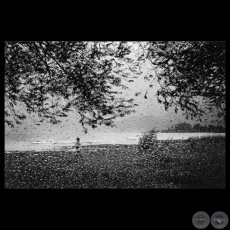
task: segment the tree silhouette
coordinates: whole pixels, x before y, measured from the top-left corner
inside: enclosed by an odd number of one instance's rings
[[[196,124],[193,126],[193,130],[196,132],[201,132],[202,130],[202,125],[198,124]]]
[[[159,103],[163,103],[166,110],[171,106],[175,106],[175,113],[180,107],[185,113],[187,118],[199,117],[199,120],[205,112],[201,107],[197,99],[201,97],[204,101],[207,109],[211,111],[213,107],[218,108],[218,117],[225,117],[225,42],[136,42],[131,43],[125,42],[40,42],[5,42],[5,122],[13,127],[13,120],[18,124],[27,116],[15,110],[15,106],[22,105],[28,114],[37,113],[41,122],[48,118],[51,123],[56,124],[60,122],[59,117],[67,117],[69,111],[76,111],[81,117],[80,122],[87,133],[86,124],[94,128],[100,125],[114,126],[113,119],[135,112],[134,107],[136,106],[134,98],[125,100],[122,96],[122,90],[128,89],[128,84],[134,81],[141,74],[140,67],[149,60],[156,74],[150,74],[143,77],[148,81],[152,79],[147,90],[143,96],[146,100],[148,91],[152,86],[153,79],[157,80],[161,88],[156,93]],[[135,58],[130,57],[133,46],[137,45]],[[141,95],[141,92],[136,92],[136,96]]]
[[[176,130],[174,131],[185,132],[190,132],[192,130],[192,126],[188,123],[184,122],[182,123],[176,124],[174,129]]]
[[[206,125],[202,126],[201,124],[196,124],[192,127],[189,123],[184,122],[182,123],[175,124],[174,128],[173,126],[167,130],[163,130],[160,132],[209,132],[220,133],[224,133],[226,128],[220,125],[215,126],[210,124],[211,125],[205,126]]]

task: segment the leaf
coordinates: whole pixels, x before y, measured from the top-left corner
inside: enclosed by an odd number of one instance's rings
[[[137,92],[136,94],[135,92],[135,96],[139,96],[137,95],[141,94],[141,92]]]
[[[146,100],[147,98],[147,91],[144,97]]]

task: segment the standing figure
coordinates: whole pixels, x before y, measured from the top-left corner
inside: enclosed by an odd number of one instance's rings
[[[75,139],[77,140],[76,144],[75,145],[77,152],[78,153],[80,153],[81,147],[80,138]]]

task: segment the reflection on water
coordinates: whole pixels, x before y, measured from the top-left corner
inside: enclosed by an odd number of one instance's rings
[[[73,146],[77,137],[69,136],[65,136],[63,139],[63,136],[53,135],[53,138],[47,138],[44,136],[39,137],[38,135],[32,134],[13,134],[5,136],[5,150],[17,150],[21,151],[26,150],[33,150],[38,151],[55,149],[53,148],[64,146]],[[87,145],[110,144],[137,144],[139,139],[143,134],[139,132],[123,132],[121,133],[96,133],[79,136],[81,140],[82,146]],[[190,137],[213,136],[225,136],[225,133],[157,133],[157,140],[172,140],[187,139]]]

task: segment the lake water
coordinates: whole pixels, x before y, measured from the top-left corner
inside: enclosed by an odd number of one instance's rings
[[[55,148],[58,148],[62,146],[73,146],[75,141],[76,137],[69,136],[63,137],[64,136],[53,135],[53,138],[48,137],[44,136],[40,137],[34,134],[13,134],[5,136],[5,150],[8,151],[16,150],[20,151],[31,150],[39,151],[44,150],[51,150]],[[139,139],[142,135],[142,133],[136,132],[123,132],[121,133],[96,133],[88,134],[80,136],[81,140],[82,146],[87,145],[110,144],[137,144]],[[187,139],[190,137],[215,136],[225,136],[225,133],[157,133],[157,140],[180,140]]]

